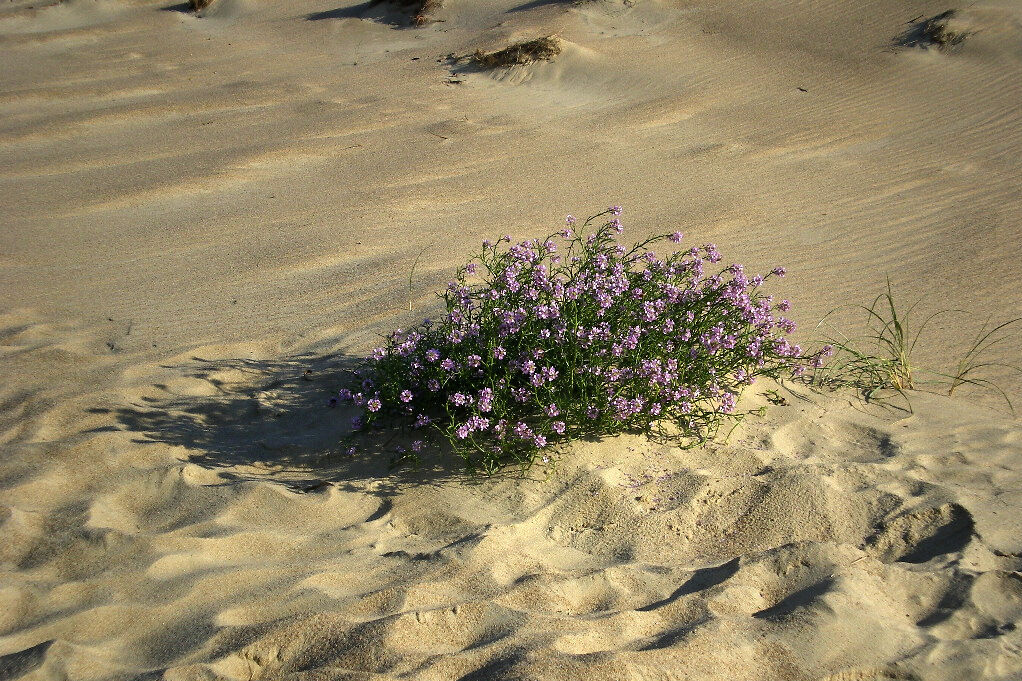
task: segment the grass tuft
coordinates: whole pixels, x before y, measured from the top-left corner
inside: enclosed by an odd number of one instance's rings
[[[952,395],[956,389],[964,385],[969,385],[995,391],[1005,400],[1010,410],[1014,413],[1013,404],[1004,390],[994,383],[980,375],[984,370],[994,367],[1006,368],[1022,374],[1022,367],[1000,362],[981,361],[981,357],[993,347],[1008,341],[1017,341],[1017,337],[1009,334],[1005,331],[1015,324],[1022,322],[1022,318],[1015,318],[988,329],[990,321],[985,322],[978,332],[968,350],[959,361],[954,372],[945,376],[951,380],[947,395]]]
[[[953,21],[958,15],[958,10],[951,9],[924,20],[915,21],[907,31],[898,38],[898,45],[909,47],[925,47],[934,46],[943,51],[947,51],[961,43],[974,33],[957,24]]]
[[[394,2],[403,12],[407,12],[409,16],[409,23],[414,26],[422,26],[432,21],[432,15],[443,6],[442,0],[395,0]],[[376,6],[388,2],[388,0],[372,0],[369,6]]]
[[[484,68],[498,68],[525,64],[541,60],[550,60],[561,52],[561,48],[557,39],[552,36],[548,36],[514,44],[498,51],[486,53],[478,49],[472,57],[473,61]]]
[[[920,388],[920,374],[933,376],[924,383],[931,384],[947,381],[947,394],[951,395],[961,386],[968,385],[992,391],[1000,395],[1013,413],[1013,404],[1004,390],[981,373],[995,366],[1022,372],[1019,367],[999,362],[984,361],[983,357],[995,346],[1011,340],[1007,330],[1022,319],[1016,318],[990,328],[990,322],[985,323],[953,371],[947,372],[918,367],[913,358],[920,337],[933,319],[944,315],[965,312],[953,310],[940,310],[927,315],[918,326],[911,325],[910,320],[920,301],[901,312],[895,302],[889,278],[886,292],[876,297],[871,304],[860,308],[866,313],[865,331],[857,338],[852,338],[832,327],[823,347],[815,356],[814,372],[809,380],[814,384],[834,388],[850,387],[859,391],[867,402],[886,402],[885,392],[897,393],[905,399],[911,412],[911,403],[906,392]],[[838,310],[833,310],[817,325],[817,329],[826,324],[829,317]],[[834,359],[825,364],[823,358],[832,355]]]
[[[411,19],[411,23],[415,26],[422,26],[431,21],[431,15],[442,7],[442,0],[418,0],[418,6]]]

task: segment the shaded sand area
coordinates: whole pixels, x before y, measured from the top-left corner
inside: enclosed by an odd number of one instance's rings
[[[869,302],[889,277],[901,300],[967,312],[939,319],[920,346],[919,362],[945,367],[987,317],[1004,320],[1022,311],[1022,7],[1010,0],[979,0],[952,18],[967,39],[939,50],[920,27],[950,7],[930,1],[558,1],[451,0],[412,27],[408,7],[367,2],[219,0],[196,16],[186,5],[134,0],[11,0],[0,12],[0,679],[730,679],[862,681],[1022,678],[1022,424],[993,395],[913,393],[912,411],[867,407],[849,395],[779,389],[785,400],[712,445],[689,451],[631,436],[576,444],[558,454],[558,469],[472,482],[451,466],[390,474],[384,441],[365,442],[366,456],[351,460],[337,448],[350,414],[323,405],[378,332],[412,323],[433,310],[435,292],[485,237],[545,235],[563,219],[622,203],[628,240],[677,229],[758,271],[783,263],[791,273],[772,290],[791,299],[805,329],[836,306]],[[484,71],[462,56],[554,34],[562,51],[551,60]],[[990,375],[1018,402],[1022,385],[1007,369]],[[1006,343],[988,359],[1018,363],[1018,343]],[[750,408],[769,402],[759,384],[746,396]]]

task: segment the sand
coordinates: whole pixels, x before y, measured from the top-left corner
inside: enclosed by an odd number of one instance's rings
[[[1022,679],[1022,422],[991,392],[911,392],[911,408],[867,405],[850,393],[818,394],[796,384],[776,386],[787,405],[769,405],[764,384],[749,390],[745,406],[769,408],[717,442],[691,451],[633,436],[575,443],[529,474],[474,481],[443,460],[417,471],[389,472],[383,441],[353,460],[338,449],[349,414],[323,405],[380,332],[413,323],[434,310],[435,292],[487,237],[546,235],[564,219],[623,204],[627,240],[677,229],[757,271],[783,263],[790,273],[772,289],[792,301],[808,342],[818,319],[836,307],[868,303],[890,280],[900,301],[963,311],[938,319],[917,350],[919,364],[942,368],[959,354],[982,323],[1022,312],[1022,7],[1009,0],[978,0],[953,18],[970,37],[946,51],[920,40],[914,29],[951,6],[921,1],[597,0],[591,2],[450,0],[416,28],[401,7],[334,0],[218,0],[197,15],[185,5],[133,0],[10,0],[0,13],[0,679],[679,679],[852,681]],[[486,71],[461,58],[551,34],[562,49],[552,60]],[[1020,376],[996,367],[989,376],[1022,404]],[[1018,343],[997,345],[989,360],[1020,363]]]

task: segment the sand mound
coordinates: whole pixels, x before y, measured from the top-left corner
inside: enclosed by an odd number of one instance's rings
[[[562,51],[556,38],[548,36],[517,43],[493,52],[485,52],[478,50],[472,57],[473,62],[484,68],[495,68],[526,64],[542,60],[550,61]]]

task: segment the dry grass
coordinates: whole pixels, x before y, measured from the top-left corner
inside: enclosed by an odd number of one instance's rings
[[[431,15],[443,5],[442,0],[397,0],[396,4],[403,10],[408,12],[410,16],[409,20],[412,25],[421,26],[431,21]],[[380,4],[386,0],[380,0],[377,4]]]
[[[371,0],[370,7],[386,4],[391,4],[396,6],[400,11],[405,12],[409,15],[409,24],[416,26],[422,26],[433,20],[431,15],[436,11],[441,8],[443,4],[443,0]]]
[[[958,15],[958,10],[951,9],[927,19],[914,22],[909,30],[899,37],[899,44],[903,46],[915,46],[924,47],[935,46],[941,50],[949,50],[962,42],[973,33],[960,25],[956,25],[954,20]]]
[[[417,2],[418,7],[411,19],[411,23],[416,26],[421,26],[429,22],[431,14],[438,10],[442,5],[442,0],[422,0]]]
[[[478,49],[472,58],[474,62],[485,68],[494,68],[525,64],[541,60],[550,60],[561,52],[561,48],[556,38],[552,36],[548,36],[514,44],[496,52],[485,53]]]

